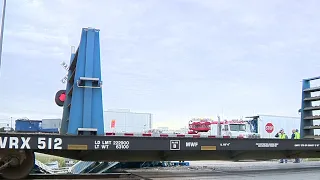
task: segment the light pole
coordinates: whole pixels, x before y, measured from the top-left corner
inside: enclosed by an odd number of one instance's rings
[[[0,68],[1,70],[2,58],[2,50],[3,40],[4,24],[5,16],[6,4],[6,0],[3,0],[3,5],[2,14],[1,27],[0,42]]]

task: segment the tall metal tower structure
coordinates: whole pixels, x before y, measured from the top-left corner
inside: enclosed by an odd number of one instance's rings
[[[320,95],[313,95],[313,93],[320,92],[320,86],[316,87],[311,87],[311,81],[318,80],[320,79],[320,77],[312,77],[314,78],[304,79],[302,82],[302,103],[300,111],[301,111],[301,123],[300,128],[301,138],[309,139],[313,139],[320,138],[320,136],[315,136],[314,130],[316,129],[320,129],[320,116],[318,115],[314,115],[314,111],[319,110],[320,110],[320,106],[314,105],[313,102],[318,101],[320,101]]]

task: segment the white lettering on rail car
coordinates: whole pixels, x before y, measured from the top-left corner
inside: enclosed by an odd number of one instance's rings
[[[229,147],[230,145],[230,143],[220,143],[220,146],[223,147]]]
[[[29,142],[31,138],[29,137],[1,137],[0,140],[0,148],[4,148],[17,149],[31,149],[29,143]]]
[[[112,143],[112,141],[95,141],[95,149],[109,149],[109,145],[113,144]]]
[[[60,138],[50,138],[52,137],[47,138],[43,137],[39,137],[38,140],[38,149],[54,149],[54,150],[58,149],[62,149],[62,139]]]
[[[318,144],[294,144],[294,147],[319,147],[320,145]]]
[[[5,149],[3,148],[16,149],[31,149],[30,143],[31,137],[16,137],[13,136],[9,137],[0,137],[0,148]],[[35,138],[33,139],[37,139],[37,147],[33,147],[33,148],[44,149],[62,149],[62,139],[60,138],[54,138],[48,137],[50,138],[42,137],[38,137],[40,138]]]
[[[29,142],[31,138],[29,137],[1,137],[0,140],[0,148],[18,149],[31,149],[30,146]],[[21,146],[18,145],[21,144]]]
[[[266,148],[264,147],[269,148],[275,148],[280,144],[278,143],[256,143],[256,147],[257,146],[260,148]]]
[[[186,147],[197,147],[198,146],[198,142],[186,142]]]
[[[113,141],[113,145],[115,145],[115,148],[118,149],[129,149],[129,141]]]
[[[0,148],[18,149],[31,149],[30,146],[29,142],[31,138],[29,137],[1,137],[0,140]],[[20,146],[18,145],[21,144]]]
[[[116,150],[117,149],[129,149],[130,142],[128,141],[103,141],[98,140],[94,141],[94,148],[97,149],[107,150],[108,149],[112,146],[114,146]]]

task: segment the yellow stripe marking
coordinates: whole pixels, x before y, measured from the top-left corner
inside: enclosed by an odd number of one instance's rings
[[[216,150],[216,146],[201,146],[201,150]]]
[[[86,145],[68,145],[67,148],[69,150],[87,150],[88,148],[88,146]]]

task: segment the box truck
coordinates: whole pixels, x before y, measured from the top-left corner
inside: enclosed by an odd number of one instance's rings
[[[282,129],[284,129],[284,131],[288,136],[288,138],[291,138],[292,130],[296,129],[300,130],[300,117],[277,116],[274,115],[258,115],[254,116],[248,117],[245,118],[248,123],[250,127],[251,132],[260,134],[260,138],[276,138],[275,135]]]

